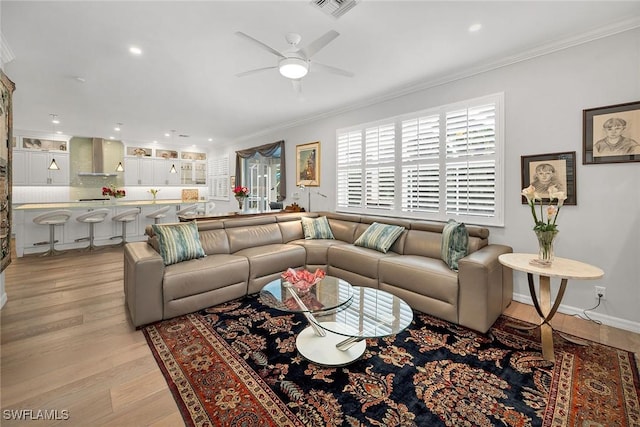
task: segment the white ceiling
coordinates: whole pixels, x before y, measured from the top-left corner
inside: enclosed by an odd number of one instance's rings
[[[201,145],[237,141],[260,132],[300,122],[464,75],[620,31],[640,26],[640,1],[509,1],[386,1],[364,0],[338,20],[312,7],[309,1],[100,1],[1,1],[1,33],[16,58],[4,65],[6,74],[17,84],[14,100],[14,128],[52,132],[49,114],[58,114],[61,124],[57,127],[68,135],[107,137],[111,135],[140,143],[166,140],[163,134],[173,129],[191,138],[178,138],[180,142]],[[255,68],[277,65],[277,57],[233,34],[240,30],[281,51],[287,48],[285,33],[301,33],[303,46],[332,29],[341,35],[315,56],[316,61],[355,72],[353,79],[311,70],[303,80],[302,97],[295,93],[290,82],[274,70],[239,78],[235,74]],[[144,53],[136,58],[127,51],[132,44],[140,47]],[[467,27],[478,22],[482,30],[471,34]],[[123,123],[121,137],[112,130],[116,123]]]

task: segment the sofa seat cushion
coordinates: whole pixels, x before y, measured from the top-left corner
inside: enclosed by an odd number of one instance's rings
[[[269,245],[258,246],[244,249],[234,253],[234,255],[243,256],[247,258],[249,263],[249,279],[257,278],[285,271],[289,268],[297,268],[305,265],[306,252],[302,246],[293,244],[267,244]]]
[[[347,245],[348,243],[339,240],[329,239],[315,239],[313,240],[301,239],[290,242],[290,243],[302,246],[305,248],[306,254],[306,265],[324,265],[328,264],[328,251],[331,246],[340,245]]]
[[[354,273],[369,278],[378,279],[378,264],[379,260],[387,258],[397,257],[398,254],[391,252],[383,253],[375,250],[347,244],[348,245],[334,245],[329,247],[328,252],[328,264],[334,267]]]
[[[458,274],[450,269],[443,260],[410,255],[405,255],[400,257],[387,258],[380,260],[379,269],[379,284],[387,284],[455,305],[457,305],[458,295]]]
[[[224,254],[216,254],[203,258],[181,262],[166,267],[163,282],[163,296],[164,302],[170,301],[206,292],[234,284],[247,282],[249,265],[247,257]]]

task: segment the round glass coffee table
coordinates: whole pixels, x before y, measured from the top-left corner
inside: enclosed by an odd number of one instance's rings
[[[327,331],[326,336],[319,336],[308,328],[302,331],[297,337],[296,344],[299,352],[307,359],[318,364],[330,366],[343,366],[351,363],[360,358],[366,349],[366,338],[378,338],[402,332],[413,321],[413,311],[407,303],[398,297],[385,291],[366,287],[353,287],[353,296],[349,305],[338,311],[325,314],[316,314],[313,319],[319,327]]]

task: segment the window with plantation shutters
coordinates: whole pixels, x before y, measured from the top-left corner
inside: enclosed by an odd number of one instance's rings
[[[452,104],[337,131],[337,211],[429,219],[445,221],[452,218],[469,223],[503,226],[503,187],[502,154],[504,150],[503,136],[503,93]]]

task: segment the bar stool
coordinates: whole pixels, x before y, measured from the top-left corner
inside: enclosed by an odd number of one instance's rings
[[[44,213],[34,218],[33,222],[40,225],[49,225],[49,241],[36,243],[33,245],[40,245],[49,244],[49,250],[43,253],[41,256],[47,256],[54,255],[64,252],[62,251],[55,250],[54,245],[58,242],[55,238],[55,226],[59,225],[63,225],[68,221],[72,214],[71,210],[57,210]]]
[[[84,250],[92,251],[98,248],[94,244],[94,226],[96,223],[100,223],[104,221],[106,217],[112,210],[105,208],[100,208],[102,209],[97,209],[78,216],[76,219],[78,222],[85,223],[89,223],[89,236],[87,237],[76,239],[75,242],[89,240],[89,244]]]
[[[193,204],[183,208],[176,212],[176,216],[183,215],[189,215],[196,214],[197,208],[198,208],[198,204]]]
[[[164,207],[156,210],[146,215],[146,218],[153,219],[155,224],[158,224],[159,220],[166,217],[166,213],[168,212],[171,207],[172,206],[166,206]]]
[[[115,246],[122,246],[127,243],[126,236],[126,229],[127,223],[132,222],[136,220],[140,212],[138,208],[133,208],[135,209],[130,209],[123,212],[112,217],[112,221],[121,222],[122,224],[122,235],[110,237],[113,239],[121,238],[123,240]]]

